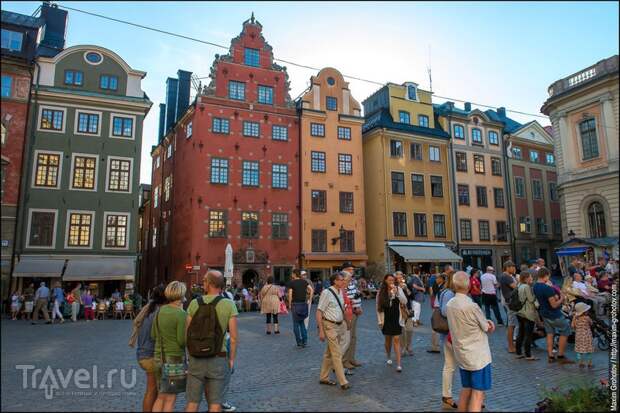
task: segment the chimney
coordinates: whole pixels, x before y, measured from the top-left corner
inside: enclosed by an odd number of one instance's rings
[[[176,119],[176,106],[178,86],[178,79],[172,78],[169,77],[166,82],[166,113],[164,134],[161,136],[163,137],[175,123]]]
[[[451,112],[454,108],[454,102],[450,101],[446,102],[447,109],[448,108]]]
[[[191,78],[192,72],[182,70],[178,70],[177,74],[178,80],[177,93],[175,122],[179,120],[184,114],[189,105],[190,94]]]
[[[471,103],[469,102],[465,102],[464,105],[464,109],[466,112],[470,112],[471,110]]]
[[[40,46],[46,49],[50,49],[46,55],[50,53],[56,54],[64,49],[65,44],[67,21],[67,16],[68,12],[59,8],[56,4],[52,4],[48,1],[44,1],[42,4],[40,18],[44,21],[43,34],[40,44]]]
[[[497,107],[497,112],[498,116],[502,118],[506,118],[506,111],[505,107],[499,107],[498,109]]]
[[[158,142],[161,142],[165,132],[166,109],[166,104],[160,102],[159,107],[159,125],[158,138]]]

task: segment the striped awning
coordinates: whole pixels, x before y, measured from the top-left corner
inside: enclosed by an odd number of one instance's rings
[[[61,277],[62,271],[65,263],[65,259],[48,259],[33,257],[23,257],[15,266],[13,273],[13,277],[51,278]]]

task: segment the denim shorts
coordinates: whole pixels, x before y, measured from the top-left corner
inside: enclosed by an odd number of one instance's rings
[[[515,312],[511,310],[510,309],[507,304],[504,304],[504,308],[507,314],[508,319],[507,322],[507,326],[511,326],[516,327],[518,324],[518,320]]]
[[[462,387],[482,391],[487,391],[491,389],[492,382],[491,373],[491,362],[483,368],[479,370],[474,371],[470,371],[459,368],[461,379]]]
[[[230,370],[228,362],[228,358],[224,357],[195,358],[190,355],[186,391],[186,398],[188,402],[200,403],[206,387],[207,390],[207,404],[219,404],[223,403],[230,379]]]
[[[558,334],[561,336],[570,336],[571,332],[571,328],[569,322],[565,317],[561,316],[560,318],[554,319],[543,318],[545,331],[548,334]]]

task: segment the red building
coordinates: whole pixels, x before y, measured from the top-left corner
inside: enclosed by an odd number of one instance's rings
[[[168,78],[166,107],[160,106],[160,142],[152,151],[153,165],[151,211],[152,239],[147,252],[152,255],[153,268],[149,268],[151,285],[176,279],[184,281],[190,285],[198,281],[207,268],[225,269],[225,247],[230,243],[233,249],[234,274],[233,283],[249,285],[272,274],[278,280],[286,281],[297,262],[299,251],[299,127],[297,113],[289,94],[289,84],[286,69],[273,62],[272,48],[262,36],[262,25],[252,17],[243,26],[241,34],[232,40],[229,54],[217,56],[211,68],[210,85],[200,89],[193,103],[188,108],[190,79],[189,72],[179,71],[178,79]]]

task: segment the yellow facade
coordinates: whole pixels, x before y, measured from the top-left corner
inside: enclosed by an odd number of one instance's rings
[[[432,94],[428,91],[417,88],[417,85],[413,83],[407,83],[400,85],[389,83],[387,87],[389,91],[390,107],[390,114],[395,122],[399,122],[399,112],[404,111],[410,114],[411,124],[415,125],[419,125],[419,115],[423,115],[427,117],[429,122],[428,127],[433,129],[435,126],[432,103]],[[416,90],[416,96],[417,100],[411,100],[407,98],[408,90],[408,86],[414,86]]]

